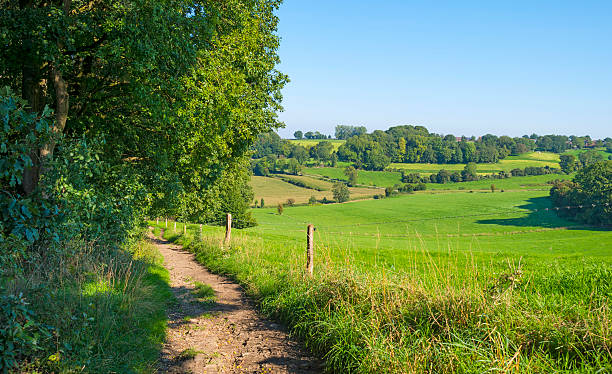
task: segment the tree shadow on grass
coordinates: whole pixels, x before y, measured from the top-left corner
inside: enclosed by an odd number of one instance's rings
[[[521,217],[510,218],[488,219],[477,220],[476,223],[480,224],[524,227],[547,228],[553,229],[556,228],[566,228],[572,230],[610,231],[610,228],[591,226],[578,222],[569,220],[560,216],[557,211],[552,205],[550,198],[546,197],[529,198],[526,204],[517,207],[528,211]]]

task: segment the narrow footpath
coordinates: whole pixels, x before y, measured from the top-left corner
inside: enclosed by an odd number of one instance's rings
[[[292,339],[282,327],[261,317],[255,309],[253,304],[244,294],[239,285],[224,277],[213,274],[195,260],[194,255],[184,250],[179,246],[164,240],[150,236],[151,242],[157,246],[164,258],[164,265],[169,270],[172,291],[178,301],[168,309],[168,329],[166,342],[163,348],[159,371],[165,373],[320,373],[323,367],[320,361],[311,357]],[[194,294],[197,282],[211,286],[215,293],[214,300],[201,300]]]

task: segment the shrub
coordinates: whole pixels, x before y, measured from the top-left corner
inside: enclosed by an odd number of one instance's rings
[[[288,198],[286,202],[286,205],[289,206],[294,206],[295,203],[295,199],[291,198]]]
[[[315,196],[314,195],[310,195],[312,196],[310,197],[308,203],[311,205],[313,205],[317,203],[317,200]]]
[[[282,203],[278,203],[277,207],[277,211],[279,215],[282,215],[283,213],[283,209],[284,211],[283,205]]]

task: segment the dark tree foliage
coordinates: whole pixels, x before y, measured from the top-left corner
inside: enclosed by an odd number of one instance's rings
[[[353,166],[350,165],[345,168],[344,173],[347,177],[349,186],[354,186],[357,184],[358,172]]]
[[[595,163],[580,170],[572,181],[557,181],[550,190],[550,195],[554,205],[559,208],[558,213],[590,224],[612,226],[612,161],[601,161]]]
[[[499,137],[488,134],[477,140],[471,141],[463,137],[458,142],[456,137],[451,135],[444,136],[431,133],[423,126],[397,126],[384,131],[377,130],[370,134],[363,134],[350,137],[338,150],[339,159],[343,161],[349,161],[361,168],[372,170],[380,170],[385,167],[391,162],[422,163],[494,163],[512,154],[518,154],[532,151],[535,146],[535,142],[527,138],[512,138],[505,136]]]
[[[575,171],[578,167],[577,161],[575,156],[573,155],[561,155],[560,158],[560,165],[561,169],[564,173],[569,174]]]
[[[58,136],[28,150],[32,164],[25,168],[19,193],[27,196],[36,192],[45,173],[50,172],[57,138],[61,135],[67,138],[106,139],[99,159],[119,169],[127,167],[138,175],[152,198],[152,205],[157,211],[176,215],[176,198],[185,194],[199,194],[213,184],[248,148],[258,134],[279,127],[275,114],[280,108],[281,90],[288,78],[275,69],[279,39],[275,34],[278,21],[274,13],[281,1],[253,0],[202,1],[184,0],[130,0],[88,1],[84,0],[30,1],[0,1],[0,34],[4,37],[0,47],[0,85],[12,86],[29,104],[28,111],[41,114],[46,104],[55,111],[51,131]]]

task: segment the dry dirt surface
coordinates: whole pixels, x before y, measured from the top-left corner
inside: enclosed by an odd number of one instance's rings
[[[257,313],[252,302],[245,296],[239,285],[224,277],[213,274],[196,262],[194,255],[184,250],[179,246],[151,236],[150,240],[156,245],[165,259],[164,263],[170,273],[171,287],[177,301],[168,311],[168,329],[166,342],[162,351],[159,372],[174,373],[321,373],[323,369],[322,363],[305,352],[295,340],[291,339],[281,326],[266,320]],[[215,293],[213,300],[205,300],[197,297],[194,293],[198,281],[211,286]]]

